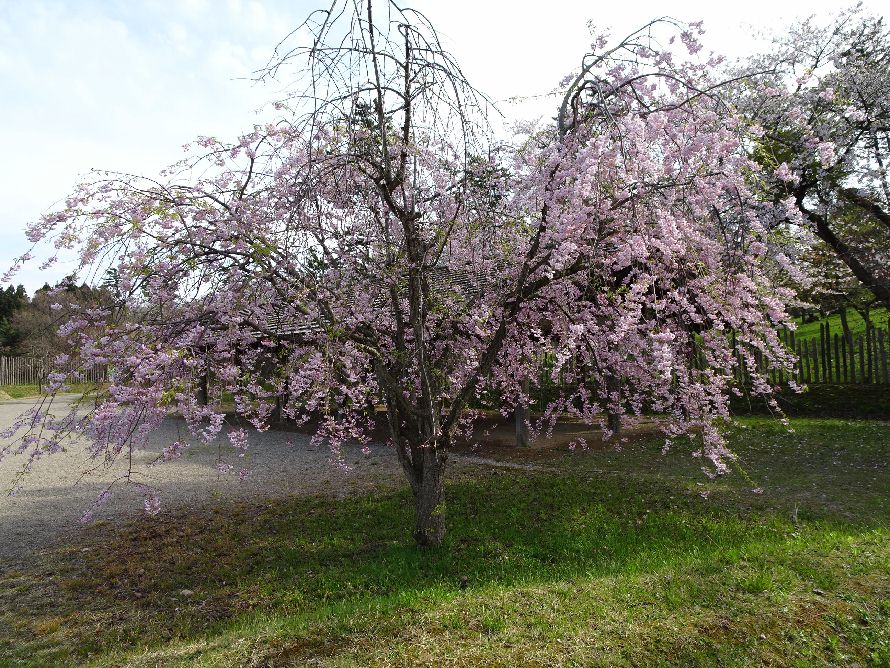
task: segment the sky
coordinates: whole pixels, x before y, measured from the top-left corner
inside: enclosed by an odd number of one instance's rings
[[[0,274],[30,246],[22,231],[26,224],[58,206],[81,176],[96,168],[151,175],[182,157],[182,146],[200,135],[234,138],[262,118],[256,111],[279,96],[279,87],[253,83],[250,75],[267,62],[276,43],[312,11],[328,4],[322,0],[0,0],[0,197]],[[743,3],[638,1],[628,2],[511,2],[507,0],[419,0],[412,5],[429,17],[473,84],[501,104],[504,113],[529,115],[528,108],[511,105],[509,98],[544,94],[577,64],[590,44],[589,21],[619,37],[664,13],[684,21],[705,20],[705,48],[737,57],[756,49],[755,34],[811,14],[828,17],[840,5],[824,0],[749,0]],[[31,292],[46,282],[55,282],[72,269],[66,262],[42,273],[33,262],[14,278]],[[881,2],[862,3],[873,13],[880,13]]]

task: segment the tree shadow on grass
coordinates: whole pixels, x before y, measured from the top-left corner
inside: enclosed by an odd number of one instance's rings
[[[787,388],[775,395],[779,405],[785,414],[791,417],[828,417],[858,419],[890,420],[890,384],[850,384],[811,384],[805,392],[797,393]],[[730,405],[734,415],[767,415],[773,412],[762,398],[750,396],[732,398]]]
[[[0,654],[14,646],[24,665],[68,658],[85,660],[91,656],[198,638],[218,637],[261,619],[289,619],[290,652],[318,652],[337,647],[369,615],[378,619],[399,610],[431,607],[463,591],[548,583],[572,579],[648,573],[688,566],[712,572],[771,551],[782,552],[804,532],[844,537],[868,531],[875,522],[867,516],[857,525],[827,517],[795,523],[784,509],[741,507],[731,495],[705,501],[693,488],[667,479],[621,475],[594,476],[582,471],[560,475],[480,468],[451,481],[445,494],[449,532],[441,548],[421,551],[409,541],[413,503],[408,491],[387,491],[335,500],[321,496],[290,499],[262,505],[217,500],[215,507],[119,524],[102,524],[86,531],[75,544],[29,572],[7,574],[0,605],[10,623],[0,624]]]

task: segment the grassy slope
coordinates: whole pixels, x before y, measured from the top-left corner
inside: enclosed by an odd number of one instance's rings
[[[40,386],[35,385],[0,385],[0,390],[13,399],[30,398],[41,396]],[[90,391],[95,389],[95,385],[86,383],[72,383],[69,387],[69,393],[75,393],[79,394]]]
[[[795,332],[796,340],[806,340],[820,337],[820,324],[828,323],[832,334],[842,334],[843,331],[839,315],[833,314],[827,318],[812,323],[799,324]],[[848,323],[854,336],[865,335],[865,320],[852,308],[847,310]],[[882,329],[887,329],[890,321],[890,313],[886,308],[873,309],[871,317],[873,326]]]
[[[36,385],[0,385],[0,391],[2,391],[11,398],[14,399],[37,397],[41,395],[40,388]]]
[[[10,665],[256,666],[518,666],[890,666],[890,471],[890,426],[880,422],[798,419],[791,435],[772,419],[746,418],[731,437],[745,471],[711,482],[697,472],[698,462],[680,447],[663,457],[656,439],[626,445],[623,451],[580,452],[549,464],[562,472],[462,467],[447,488],[448,541],[441,549],[424,553],[409,545],[410,498],[401,488],[335,502],[322,498],[300,499],[269,507],[221,506],[200,516],[148,520],[125,526],[93,526],[69,552],[46,559],[39,567],[0,576],[0,656]]]

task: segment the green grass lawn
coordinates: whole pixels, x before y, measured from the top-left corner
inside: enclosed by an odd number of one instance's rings
[[[440,550],[420,551],[410,543],[411,501],[401,486],[338,501],[314,497],[261,506],[222,503],[189,517],[163,516],[129,524],[92,526],[70,547],[28,568],[0,575],[0,658],[2,665],[173,666],[780,666],[890,666],[890,425],[875,420],[794,419],[792,434],[773,419],[744,418],[730,436],[741,470],[713,481],[703,476],[688,444],[663,455],[654,437],[626,444],[622,450],[567,453],[540,464],[548,470],[524,470],[456,465],[446,491],[447,538]]]
[[[9,398],[13,399],[30,398],[42,396],[40,385],[0,385],[0,398],[4,392]],[[96,385],[88,383],[72,383],[69,387],[69,393],[75,393],[80,394],[94,390]]]
[[[0,393],[3,393],[10,398],[15,399],[28,398],[41,396],[40,386],[36,385],[0,385]],[[4,395],[0,394],[0,398]]]
[[[796,341],[813,339],[820,337],[820,324],[828,323],[832,334],[842,334],[843,330],[839,314],[833,314],[826,318],[815,322],[799,324],[795,332]],[[849,308],[847,312],[848,324],[854,337],[865,334],[865,322],[855,309]],[[875,308],[871,314],[871,320],[874,327],[887,330],[890,320],[890,312],[885,308]]]

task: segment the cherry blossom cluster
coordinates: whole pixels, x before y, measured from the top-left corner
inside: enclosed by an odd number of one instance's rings
[[[350,113],[258,127],[231,144],[202,137],[187,158],[157,179],[108,174],[79,186],[62,208],[29,226],[29,239],[79,253],[81,271],[114,269],[116,306],[81,310],[61,330],[80,369],[110,364],[112,376],[94,410],[55,414],[48,405],[32,408],[4,436],[19,436],[0,456],[16,450],[32,462],[61,449],[68,438],[87,437],[92,457],[108,462],[146,444],[150,434],[173,412],[182,416],[193,440],[210,444],[224,435],[231,447],[219,463],[220,473],[247,475],[249,466],[236,465],[250,443],[248,430],[227,428],[222,401],[231,396],[238,417],[260,431],[281,417],[311,426],[337,462],[344,442],[368,444],[383,413],[395,447],[446,449],[458,435],[471,435],[478,405],[495,405],[506,414],[542,395],[541,360],[564,382],[532,426],[547,431],[565,413],[610,432],[607,416],[662,415],[667,445],[688,434],[711,475],[724,472],[732,458],[722,438],[739,365],[745,365],[754,393],[770,398],[769,369],[793,370],[794,360],[775,333],[791,323],[785,307],[791,293],[775,287],[764,269],[769,223],[778,214],[752,191],[745,124],[726,102],[712,74],[716,61],[701,58],[695,26],[679,29],[677,42],[630,39],[610,51],[599,37],[579,76],[565,79],[565,103],[557,122],[528,129],[511,144],[475,152],[420,123],[408,134],[405,104],[393,111],[361,89],[349,99]],[[813,155],[829,166],[838,160],[831,137],[814,136]],[[166,444],[157,462],[176,461],[187,442]],[[157,492],[145,485],[145,510],[159,512]],[[775,165],[777,178],[792,183],[796,165]],[[61,391],[72,378],[62,373],[50,377],[52,391]],[[405,468],[421,466],[415,449]]]

